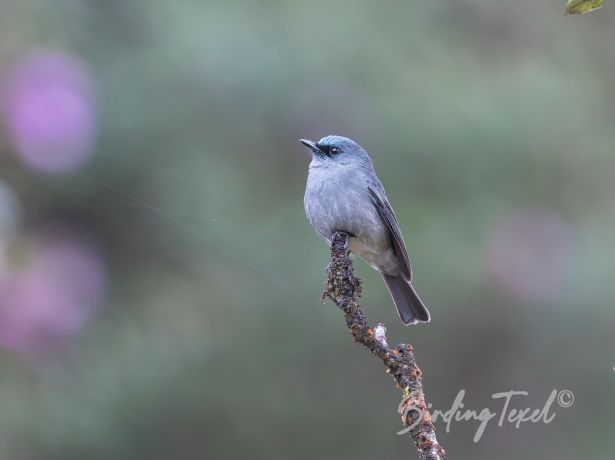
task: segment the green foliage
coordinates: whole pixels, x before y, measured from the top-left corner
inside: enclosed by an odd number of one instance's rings
[[[569,15],[578,14],[582,14],[586,13],[602,8],[604,4],[604,0],[569,0],[569,1],[566,7],[566,14]]]

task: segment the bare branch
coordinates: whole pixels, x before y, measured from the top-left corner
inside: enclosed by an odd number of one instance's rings
[[[405,344],[397,345],[394,349],[388,346],[386,338],[386,328],[380,322],[374,329],[370,328],[358,302],[362,290],[360,280],[354,276],[352,262],[349,257],[348,234],[337,231],[333,236],[331,248],[331,262],[328,268],[329,275],[326,287],[320,300],[324,301],[328,296],[344,313],[347,326],[356,341],[364,346],[381,359],[403,394],[399,409],[404,429],[398,433],[408,433],[414,442],[419,453],[419,460],[445,460],[445,451],[437,442],[435,431],[424,397],[422,381],[422,372],[416,362],[412,346]]]

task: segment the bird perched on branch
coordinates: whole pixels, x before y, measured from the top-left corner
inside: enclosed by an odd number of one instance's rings
[[[430,321],[430,315],[411,283],[412,275],[410,263],[398,221],[386,195],[384,188],[377,176],[368,153],[358,144],[352,140],[341,136],[330,135],[317,142],[301,139],[300,142],[312,152],[304,200],[306,214],[316,233],[330,245],[333,233],[339,230],[350,235],[349,248],[373,268],[381,273],[403,323],[407,325]]]

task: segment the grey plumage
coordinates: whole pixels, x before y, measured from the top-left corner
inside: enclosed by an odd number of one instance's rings
[[[304,200],[306,215],[317,234],[330,245],[332,234],[336,231],[344,231],[350,235],[349,249],[367,262],[370,266],[381,273],[403,323],[407,325],[430,321],[429,313],[411,284],[412,272],[405,245],[397,219],[367,152],[356,142],[342,136],[327,136],[317,143],[301,139],[302,143],[312,151],[313,157],[310,164]]]

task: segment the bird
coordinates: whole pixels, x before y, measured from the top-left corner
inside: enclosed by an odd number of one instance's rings
[[[410,325],[430,322],[430,314],[412,284],[412,269],[399,223],[381,182],[377,176],[370,155],[356,142],[340,135],[329,135],[316,142],[305,139],[298,140],[311,151],[312,159],[309,166],[304,201],[305,213],[316,234],[331,246],[333,234],[338,231],[349,234],[349,249],[382,275],[403,324]]]

